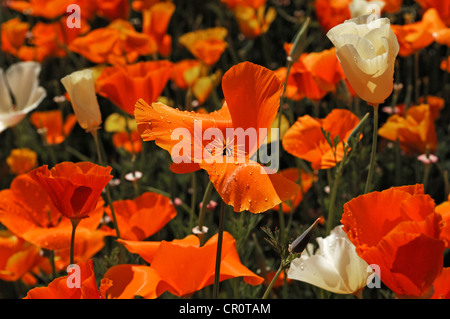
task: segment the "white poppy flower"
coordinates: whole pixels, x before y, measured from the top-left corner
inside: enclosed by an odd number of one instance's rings
[[[347,20],[328,31],[327,36],[336,48],[336,53],[343,69],[350,84],[359,97],[368,103],[374,105],[378,105],[384,102],[386,98],[390,95],[393,89],[393,77],[395,60],[399,50],[399,46],[397,38],[390,27],[390,22],[388,18],[373,18],[375,15],[363,15],[353,19]]]
[[[0,69],[0,133],[9,127],[17,125],[27,114],[38,106],[46,96],[46,92],[44,88],[39,86],[39,75],[41,67],[38,62],[21,62],[11,65],[6,72]]]
[[[61,79],[61,81],[65,88],[69,96],[74,112],[81,127],[88,131],[96,130],[102,122],[100,110],[95,90],[95,85],[93,75],[93,71],[90,69],[86,69],[77,71],[70,74]]]
[[[337,227],[325,238],[318,237],[317,240],[319,247],[316,252],[312,255],[312,244],[303,252],[300,258],[293,260],[288,271],[288,278],[308,283],[337,294],[354,294],[359,292],[366,286],[368,276],[373,273],[367,271],[369,266],[367,262],[360,258],[355,251],[355,247],[348,239],[346,234],[342,229],[342,225]]]

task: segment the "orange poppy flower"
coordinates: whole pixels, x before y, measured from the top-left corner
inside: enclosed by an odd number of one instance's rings
[[[282,87],[273,71],[249,62],[245,62],[232,67],[222,78],[223,93],[226,101],[220,110],[207,114],[177,110],[160,103],[153,103],[151,107],[141,99],[136,105],[135,114],[138,130],[145,141],[155,140],[156,144],[171,153],[173,162],[172,171],[178,173],[185,173],[202,169],[206,170],[212,183],[226,204],[233,206],[235,211],[249,210],[254,213],[263,212],[289,198],[298,192],[298,186],[268,168],[250,160],[262,143],[277,113]],[[254,139],[249,138],[249,142],[234,146],[240,142],[236,138],[238,130],[255,133]],[[178,128],[189,134],[186,138],[172,138],[172,132]],[[205,131],[209,128],[223,136],[203,136]],[[220,150],[219,154],[209,148],[214,143]],[[175,152],[182,144],[183,154]],[[230,131],[234,133],[232,137],[224,138]],[[198,158],[198,153],[205,159]]]
[[[220,27],[215,27],[202,30],[193,31],[180,36],[179,41],[182,45],[188,49],[194,57],[202,61],[205,65],[210,66],[214,65],[220,58],[227,46],[225,39],[228,33],[227,29]]]
[[[285,134],[282,140],[283,148],[292,155],[310,162],[314,170],[321,169],[325,169],[333,167],[342,160],[344,153],[342,142],[347,142],[347,138],[360,121],[358,117],[348,110],[342,109],[335,109],[323,119],[319,119],[306,115],[298,118],[296,122],[291,126]],[[330,133],[331,142],[339,135],[339,143],[336,148],[336,155],[323,134],[322,129]]]
[[[11,9],[22,13],[26,15],[29,15],[37,17],[41,17],[49,19],[54,19],[65,14],[68,6],[73,2],[69,0],[50,0],[52,1],[44,0],[34,0],[24,1],[12,0],[7,2],[7,6]]]
[[[8,230],[0,230],[0,280],[9,281],[16,281],[23,277],[33,269],[40,262],[43,257],[40,255],[41,249],[27,242],[21,238],[16,236]]]
[[[175,5],[170,1],[163,1],[155,4],[149,8],[142,11],[143,19],[142,32],[152,37],[158,46],[158,53],[165,57],[169,56],[171,52],[172,38],[167,32],[168,27],[172,16],[175,10]]]
[[[150,8],[155,4],[161,1],[162,0],[133,0],[132,2],[132,6],[133,10],[141,12],[142,11]]]
[[[437,135],[434,122],[437,114],[436,108],[431,108],[429,104],[421,104],[419,105],[410,107],[403,116],[396,114],[391,115],[383,126],[379,128],[378,133],[381,137],[395,142],[398,138],[401,148],[408,154],[424,154],[428,151],[435,152],[437,147]]]
[[[136,154],[142,152],[142,140],[138,132],[134,131],[129,133],[127,132],[117,132],[113,134],[112,139],[112,140],[114,147],[118,148],[122,148],[126,151],[131,154]]]
[[[445,267],[442,271],[433,284],[434,289],[434,293],[431,299],[450,299],[450,267]]]
[[[49,196],[43,188],[28,175],[31,173],[20,175],[13,180],[9,189],[0,190],[0,222],[12,232],[34,245],[50,250],[68,250],[70,245],[70,240],[72,229],[72,225],[69,219],[63,216],[54,205]],[[77,241],[76,246],[81,245],[75,249],[81,253],[76,255],[80,257],[90,254],[80,246],[89,241],[88,238],[96,238],[97,243],[91,242],[89,249],[94,249],[98,248],[97,244],[102,244],[103,240],[99,240],[99,235],[103,235],[102,239],[106,234],[104,231],[98,232],[96,230],[101,221],[104,211],[103,207],[104,201],[100,198],[93,212],[91,212],[89,218],[82,219],[77,227]]]
[[[443,230],[442,228],[441,236],[447,243],[447,247],[450,248],[450,195],[446,202],[444,202],[436,206],[436,213],[440,214],[444,223]]]
[[[313,177],[309,174],[302,170],[301,171],[301,185],[299,178],[299,169],[294,167],[295,168],[291,168],[285,169],[280,171],[280,175],[302,186],[301,187],[296,195],[295,195],[290,199],[290,203],[288,204],[284,202],[281,204],[283,213],[290,213],[300,204],[303,199],[304,194],[312,187],[314,181]],[[279,207],[274,207],[275,210],[279,209]]]
[[[439,13],[434,9],[428,9],[423,15],[421,21],[403,25],[397,25],[391,24],[391,27],[398,40],[400,46],[399,51],[399,56],[406,57],[430,45],[435,41],[433,33],[437,32],[446,28],[446,26],[439,16]]]
[[[166,60],[160,60],[158,61],[152,61],[140,62],[124,66],[113,66],[104,68],[96,81],[96,89],[100,95],[111,100],[117,106],[129,114],[133,115],[136,102],[141,98],[149,102],[155,102],[162,92],[166,85],[169,79],[172,66],[172,63]]]
[[[18,18],[13,18],[1,24],[1,47],[3,52],[9,53],[13,55],[17,55],[18,51],[25,43],[27,32],[29,31],[30,25],[29,23],[23,22]]]
[[[425,10],[432,8],[436,9],[436,10],[439,14],[440,18],[444,21],[447,26],[450,26],[450,1],[448,0],[416,0],[417,3]]]
[[[97,15],[105,18],[109,20],[123,19],[126,20],[129,18],[130,10],[130,5],[128,0],[110,0],[106,1],[102,0],[95,0],[95,10]]]
[[[63,124],[63,119],[61,110],[51,110],[49,111],[37,111],[32,113],[30,117],[30,122],[34,125],[37,130],[45,129],[46,142],[50,145],[58,144],[62,143],[65,139],[70,133],[77,122],[77,117],[73,114],[69,114]]]
[[[32,35],[31,42],[31,46],[21,46],[17,54],[20,59],[27,61],[32,60],[42,62],[47,56],[65,57],[67,54],[67,46],[71,44],[79,35],[88,31],[90,27],[83,19],[81,22],[81,28],[69,28],[66,24],[65,18],[62,18],[60,22],[47,23],[39,22],[35,24],[31,31]]]
[[[219,83],[222,77],[222,73],[221,70],[216,70],[213,74],[205,75],[207,71],[200,61],[192,59],[186,59],[175,63],[171,75],[171,79],[175,82],[176,86],[182,89],[190,89],[197,100],[199,105],[203,104],[211,94],[213,90]]]
[[[447,59],[442,60],[440,66],[442,70],[450,73],[450,56],[446,58]]]
[[[145,192],[138,197],[132,200],[122,200],[113,202],[114,209],[122,239],[139,241],[140,240],[144,240],[157,232],[172,219],[176,216],[177,213],[170,199],[160,194],[149,192]],[[105,212],[112,218],[110,207],[106,207]]]
[[[399,11],[401,9],[403,2],[403,0],[382,0],[385,4],[382,10],[382,12],[390,13],[394,13]]]
[[[294,96],[298,96],[301,98],[307,97],[311,100],[321,100],[328,92],[335,92],[336,86],[340,81],[346,79],[345,74],[337,58],[335,48],[319,52],[303,53],[298,60],[293,64],[290,72],[288,81],[291,87],[297,87]],[[293,44],[287,44],[285,47],[286,52],[289,52]],[[281,79],[284,80],[285,76]]]
[[[337,0],[339,1],[331,0],[315,0],[315,13],[324,33],[326,33],[333,27],[338,25],[351,18],[351,14],[349,6],[352,0]]]
[[[101,193],[106,185],[113,177],[110,173],[112,169],[111,167],[104,167],[88,162],[82,162],[76,163],[68,162],[64,162],[55,165],[50,171],[46,164],[30,172],[29,176],[43,187],[49,195],[55,207],[65,216],[70,219],[80,219],[88,217],[95,209],[99,200]]]
[[[293,279],[287,278],[286,279],[285,272],[281,272],[281,273],[277,279],[276,279],[274,284],[273,287],[275,289],[284,286],[285,282],[287,283],[291,283]],[[270,284],[274,277],[276,273],[276,271],[269,271],[267,274],[267,278],[264,283],[267,287]]]
[[[241,31],[247,38],[254,39],[267,32],[270,26],[276,17],[276,8],[271,7],[266,10],[265,1],[259,1],[260,3],[252,4],[254,5],[245,4],[243,0],[239,5],[237,5],[232,9],[238,24]]]
[[[237,6],[245,6],[257,9],[262,6],[265,5],[267,0],[221,0],[221,2],[226,3],[226,4],[229,8],[233,10]]]
[[[79,54],[91,61],[98,64],[108,63],[114,65],[123,65],[135,62],[139,56],[146,55],[151,55],[157,51],[157,46],[153,39],[147,35],[136,31],[129,21],[117,19],[113,21],[106,27],[93,30],[84,36],[80,36],[70,43],[69,50]]]
[[[10,154],[6,161],[9,168],[12,173],[18,175],[26,173],[38,166],[37,157],[37,153],[27,148],[21,148],[19,149],[13,149]]]
[[[119,240],[130,252],[139,254],[144,260],[151,264],[150,266],[134,265],[120,265],[111,267],[103,277],[112,281],[113,285],[108,291],[108,298],[132,298],[137,295],[146,298],[156,298],[167,291],[176,296],[188,296],[213,283],[215,272],[215,260],[218,236],[214,235],[201,248],[198,236],[190,235],[181,240],[155,242],[141,241],[135,242],[131,241]],[[224,232],[220,272],[220,281],[232,278],[243,277],[244,281],[251,285],[259,285],[265,280],[253,273],[241,263],[236,248],[236,242],[229,232]]]
[[[23,299],[106,299],[106,293],[113,283],[107,280],[102,280],[98,289],[97,286],[92,258],[88,261],[76,263],[77,267],[73,267],[71,273],[67,276],[60,277],[55,279],[46,287],[40,287],[34,288],[28,291],[27,296]],[[71,276],[77,275],[81,276],[77,279],[72,279]],[[72,287],[68,284],[69,282],[75,285],[75,286]],[[79,279],[79,287],[76,286],[77,282]]]
[[[434,211],[435,204],[432,198],[424,193],[423,185],[416,185],[396,187],[380,192],[374,192],[360,196],[344,204],[344,211],[341,221],[349,239],[356,247],[357,254],[369,264],[375,264],[379,266],[383,283],[399,296],[419,297],[425,296],[429,293],[434,281],[441,271],[443,266],[443,253],[445,249],[445,242],[440,238],[441,226],[441,216]]]

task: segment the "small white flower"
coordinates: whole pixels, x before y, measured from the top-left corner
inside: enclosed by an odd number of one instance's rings
[[[395,60],[399,50],[399,46],[397,38],[390,27],[390,22],[388,18],[371,19],[372,15],[363,15],[356,18],[348,20],[343,23],[336,26],[327,32],[327,36],[336,48],[336,53],[347,78],[351,86],[359,97],[368,103],[374,105],[382,104],[388,96],[392,93],[393,87],[393,77]]]
[[[325,238],[317,237],[319,247],[313,255],[311,243],[300,257],[292,261],[288,273],[288,278],[308,283],[337,294],[353,294],[359,292],[367,283],[367,278],[372,273],[367,271],[368,263],[357,255],[354,245],[348,239],[346,233],[342,230],[342,225],[337,227]]]
[[[11,65],[5,73],[0,68],[0,133],[6,129],[17,125],[28,113],[36,108],[46,96],[46,92],[44,88],[40,86],[38,79],[41,67],[38,62],[21,62]],[[15,101],[14,105],[11,98],[11,94]]]
[[[126,180],[132,182],[133,182],[140,179],[143,175],[142,172],[138,171],[134,171],[136,172],[131,172],[126,174],[125,177]]]
[[[81,127],[88,131],[96,130],[102,122],[100,110],[95,91],[95,85],[93,75],[93,71],[90,69],[85,69],[83,70],[74,72],[61,79],[61,81],[65,88],[69,96],[74,112]]]

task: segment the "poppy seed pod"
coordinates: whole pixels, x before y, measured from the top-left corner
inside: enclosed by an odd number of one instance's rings
[[[93,76],[93,70],[89,69],[85,69],[83,70],[77,71],[70,74],[61,79],[61,81],[65,88],[69,96],[74,112],[81,127],[88,131],[96,130],[102,122],[100,110],[95,91],[95,84]]]
[[[390,27],[390,21],[386,18],[372,19],[373,15],[364,15],[353,19],[347,20],[343,23],[331,29],[327,34],[327,36],[337,49],[336,53],[339,60],[350,84],[359,97],[368,103],[373,105],[377,105],[384,102],[386,98],[390,95],[393,89],[393,78],[395,59],[399,50],[398,40]]]
[[[317,218],[315,222],[304,232],[296,239],[291,243],[289,247],[289,251],[292,253],[302,253],[311,239],[315,229],[316,229],[317,225],[320,221],[320,218]]]

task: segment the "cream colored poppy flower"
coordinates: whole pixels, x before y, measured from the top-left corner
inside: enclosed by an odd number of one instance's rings
[[[46,96],[46,92],[44,88],[39,85],[39,75],[41,67],[38,62],[21,62],[11,65],[6,72],[0,69],[0,133],[8,128],[17,125],[27,114],[38,106]]]
[[[396,37],[390,27],[390,22],[388,18],[371,18],[375,15],[364,15],[353,19],[348,20],[341,24],[336,26],[328,31],[327,36],[336,48],[336,53],[350,84],[360,98],[373,105],[377,105],[382,103],[387,99],[393,90],[393,77],[395,60],[399,50],[399,45]]]
[[[367,262],[360,258],[355,251],[355,247],[348,239],[346,234],[342,229],[342,225],[337,227],[325,238],[317,237],[319,247],[313,255],[312,250],[312,244],[303,252],[300,258],[293,260],[288,271],[288,278],[308,283],[337,294],[355,294],[362,290],[367,283],[368,276],[372,274],[368,266]]]
[[[88,131],[96,130],[102,122],[100,110],[95,90],[95,84],[93,76],[93,70],[89,69],[85,69],[83,70],[77,71],[70,74],[61,79],[61,81],[69,95],[74,112],[81,127]]]

